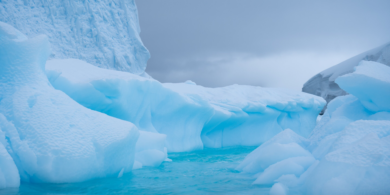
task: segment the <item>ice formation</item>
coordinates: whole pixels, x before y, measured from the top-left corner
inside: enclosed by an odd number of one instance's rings
[[[337,84],[341,86],[344,90],[358,98],[364,107],[369,110],[374,112],[385,111],[390,111],[390,68],[379,63],[373,62],[362,61],[359,66],[356,67],[354,74],[351,74],[340,77],[336,80]]]
[[[99,68],[80,60],[48,60],[45,71],[45,64],[50,52],[48,38],[43,35],[30,39],[10,25],[0,22],[0,60],[1,64],[0,79],[0,182],[0,188],[19,186],[20,181],[31,182],[77,182],[99,177],[112,176],[121,177],[124,173],[143,166],[157,166],[167,159],[167,149],[172,152],[197,150],[205,147],[219,147],[245,145],[259,145],[288,127],[300,135],[307,136],[314,126],[316,117],[325,103],[321,98],[312,95],[284,90],[237,85],[214,89],[201,87],[190,81],[178,84],[162,84],[153,79],[130,73]]]
[[[220,88],[206,88],[189,81],[184,83],[173,83],[162,84],[155,80],[141,77],[130,73],[98,68],[80,60],[68,59],[66,60],[49,60],[46,65],[46,73],[52,85],[65,93],[85,107],[107,114],[114,117],[132,122],[140,129],[150,132],[158,132],[166,135],[166,145],[169,152],[178,152],[196,150],[204,147],[246,146],[260,145],[284,129],[289,128],[301,135],[308,136],[315,125],[317,115],[326,102],[321,98],[307,94],[278,89],[269,89],[258,87],[236,85]]]
[[[13,159],[10,155],[5,147],[7,146],[7,142],[6,137],[0,126],[0,189],[10,187],[18,187],[20,184],[20,178],[18,170]],[[0,120],[4,120],[4,116],[0,114]]]
[[[45,74],[44,66],[50,52],[48,38],[44,35],[29,39],[10,25],[0,22],[0,144],[0,188],[9,187],[17,187],[20,181],[31,182],[78,182],[97,177],[116,176],[131,171],[133,167],[134,157],[139,165],[153,166],[162,162],[166,157],[166,149],[164,149],[165,135],[146,132],[139,132],[136,126],[129,122],[117,119],[84,107],[76,102],[64,93],[53,88]]]
[[[355,67],[355,71],[337,78],[335,82],[344,90],[351,94],[335,98],[330,102],[324,115],[318,123],[307,140],[290,130],[283,131],[248,155],[245,159],[236,169],[256,175],[257,179],[254,183],[273,185],[271,193],[278,194],[288,193],[309,194],[390,194],[390,188],[388,183],[390,177],[390,67],[376,62],[362,61]]]
[[[363,60],[367,61],[371,61],[378,62],[390,66],[390,42],[377,48],[365,52],[338,64],[321,72],[313,77],[308,81],[304,85],[302,91],[305,92],[323,97],[327,102],[329,102],[336,97],[348,94],[342,89],[339,86],[335,81],[338,77],[353,72],[355,67]]]
[[[87,1],[51,0],[34,0],[24,1],[20,0],[10,1],[0,1],[0,21],[13,26],[28,36],[32,37],[42,34],[48,35],[51,46],[51,54],[50,58],[59,58],[57,59],[71,58],[82,59],[94,65],[105,68],[131,72],[135,74],[147,76],[145,72],[146,64],[150,56],[149,52],[144,46],[139,36],[140,30],[137,9],[134,0]]]
[[[136,145],[135,160],[134,164],[133,169],[141,168],[144,166],[154,166],[154,167],[158,166],[164,161],[169,160],[167,154],[167,150],[165,144],[166,139],[166,135],[161,134],[157,133],[148,132],[140,130],[140,135],[137,141]]]
[[[246,157],[242,163],[236,169],[242,171],[249,173],[255,173],[253,174],[262,173],[256,178],[255,184],[273,184],[275,180],[283,175],[288,174],[301,175],[315,160],[311,153],[306,148],[310,141],[298,135],[290,129],[286,129],[271,139],[260,146]]]

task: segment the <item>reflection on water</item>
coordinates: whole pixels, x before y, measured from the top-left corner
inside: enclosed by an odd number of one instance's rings
[[[164,162],[161,166],[154,168],[147,167],[125,174],[120,178],[111,178],[97,179],[81,183],[59,184],[33,184],[23,183],[19,189],[13,189],[1,190],[0,194],[93,194],[268,194],[270,186],[266,186],[250,185],[256,179],[248,175],[240,173],[234,169],[244,158],[246,155],[255,149],[255,147],[243,147],[241,148],[213,149],[207,149],[200,151],[185,153],[173,153],[169,154],[169,158],[173,160],[172,162]]]

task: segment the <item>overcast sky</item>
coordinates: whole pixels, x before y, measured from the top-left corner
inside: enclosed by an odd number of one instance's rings
[[[146,71],[153,77],[162,82],[182,82],[190,80],[207,87],[216,87],[237,84],[257,85],[267,87],[280,87],[301,90],[303,83],[319,72],[329,67],[360,53],[386,43],[390,41],[390,0],[344,1],[336,0],[332,1],[308,0],[210,0],[136,0],[139,14],[141,30],[141,38],[151,54]]]

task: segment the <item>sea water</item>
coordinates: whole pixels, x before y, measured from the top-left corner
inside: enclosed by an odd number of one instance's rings
[[[255,178],[251,175],[240,173],[234,169],[255,147],[240,147],[241,148],[206,149],[199,151],[183,153],[170,153],[169,157],[173,162],[164,162],[158,167],[145,167],[141,169],[134,170],[130,173],[125,174],[119,178],[109,178],[97,179],[80,183],[58,184],[38,184],[22,183],[19,189],[8,189],[0,191],[0,194],[51,194],[55,195],[60,194],[268,194],[271,186],[251,185]]]

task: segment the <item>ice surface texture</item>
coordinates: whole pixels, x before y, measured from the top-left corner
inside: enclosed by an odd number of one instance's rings
[[[373,62],[362,61],[359,66],[356,67],[354,74],[349,74],[339,77],[336,81],[336,83],[349,93],[357,97],[364,106],[364,107],[373,112],[386,111],[390,112],[390,68],[382,64]]]
[[[283,131],[248,155],[245,159],[236,169],[253,174],[257,177],[256,184],[276,184],[272,187],[271,192],[307,194],[390,194],[390,188],[388,182],[390,178],[390,73],[390,67],[376,62],[362,61],[353,72],[337,78],[335,82],[351,95],[338,97],[331,101],[325,113],[312,132],[308,139],[301,137],[290,130]]]
[[[223,88],[212,89],[199,86],[192,82],[177,84],[162,84],[155,80],[139,76],[132,73],[103,69],[79,60],[53,60],[48,62],[45,70],[45,63],[50,53],[48,38],[43,35],[30,39],[9,25],[0,22],[0,60],[1,64],[0,79],[0,180],[0,187],[14,187],[19,185],[20,180],[27,182],[78,182],[98,177],[113,176],[121,177],[123,173],[144,166],[158,166],[162,161],[167,159],[167,147],[171,152],[202,149],[204,145],[210,147],[218,147],[244,145],[259,145],[287,127],[306,137],[315,125],[315,119],[325,102],[321,98],[311,95],[275,89],[235,85]]]
[[[289,128],[301,135],[308,136],[315,125],[316,117],[326,102],[321,98],[307,94],[278,89],[270,89],[258,87],[236,85],[220,88],[206,88],[190,82],[173,84],[162,84],[155,80],[141,77],[130,73],[101,69],[79,60],[68,59],[66,60],[52,60],[47,62],[46,67],[47,76],[54,87],[64,92],[85,107],[134,123],[139,129],[151,132],[157,132],[167,135],[167,147],[169,152],[178,152],[202,149],[203,146],[216,148],[230,146],[254,146],[263,143],[284,129]]]
[[[390,66],[390,43],[384,45],[374,49],[367,51],[332,67],[327,69],[316,75],[304,84],[302,91],[305,92],[323,97],[328,103],[333,99],[338,96],[346,95],[347,93],[342,89],[338,85],[335,81],[338,77],[354,71],[354,67],[358,65],[362,60],[369,61],[373,61],[381,63],[385,65]]]
[[[31,0],[27,1],[17,0],[6,0],[0,2],[0,22],[4,22],[13,26],[28,36],[32,37],[42,34],[47,35],[51,44],[51,54],[50,58],[71,58],[82,59],[94,65],[105,68],[131,72],[138,75],[146,75],[145,70],[147,61],[150,56],[149,52],[144,46],[139,36],[140,30],[137,9],[134,0],[87,1],[59,0]]]
[[[18,173],[22,181],[31,182],[78,182],[97,177],[116,176],[120,173],[131,171],[133,167],[136,143],[139,133],[137,129],[132,123],[114,118],[86,108],[77,103],[64,93],[53,88],[45,75],[44,68],[46,60],[50,53],[48,38],[44,35],[30,39],[9,25],[0,22],[0,141],[0,187],[19,186]]]

